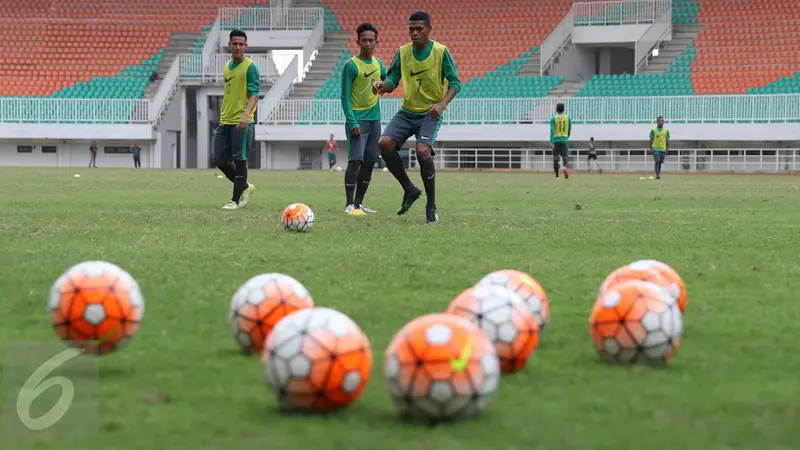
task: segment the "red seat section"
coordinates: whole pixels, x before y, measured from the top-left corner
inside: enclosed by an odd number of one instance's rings
[[[322,4],[328,5],[337,17],[344,30],[351,30],[352,36],[348,45],[353,53],[357,48],[355,30],[362,22],[371,22],[379,28],[380,43],[376,53],[388,67],[398,47],[409,42],[407,22],[412,13],[421,10],[430,14],[433,28],[431,38],[449,46],[463,82],[481,76],[525,52],[539,46],[570,10],[572,0],[538,0],[534,3],[530,0],[422,0],[382,3],[369,0],[321,0]],[[401,88],[392,93],[396,96],[402,95]]]
[[[800,3],[796,0],[695,0],[701,8],[697,19],[706,26],[695,39],[696,58],[692,65],[692,79],[696,94],[743,94],[750,88],[762,87],[783,77],[793,77],[800,69]]]
[[[135,65],[166,47],[172,32],[200,33],[203,26],[210,24],[217,16],[218,8],[228,6],[252,6],[266,1],[246,0],[128,0],[117,2],[102,0],[25,0],[21,1],[0,1],[0,96],[47,96],[57,89],[96,77],[114,76],[128,66]]]

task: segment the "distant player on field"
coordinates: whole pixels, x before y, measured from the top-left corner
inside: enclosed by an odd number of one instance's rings
[[[660,115],[657,119],[657,127],[652,129],[649,136],[650,140],[650,151],[652,152],[655,163],[655,169],[656,179],[660,179],[660,175],[662,166],[665,161],[667,155],[670,136],[668,129],[664,127],[664,118]]]
[[[590,136],[587,164],[588,172],[592,172],[592,166],[591,162],[594,161],[594,165],[597,169],[600,174],[602,174],[602,170],[597,160],[598,156],[597,150],[595,146],[594,138]]]
[[[372,90],[372,84],[385,79],[387,70],[382,61],[372,55],[378,42],[378,29],[370,23],[363,23],[356,29],[360,53],[345,63],[343,70],[341,101],[346,121],[346,131],[348,138],[348,164],[344,176],[346,200],[345,214],[354,215],[364,215],[365,212],[375,213],[362,203],[372,177],[373,168],[379,157],[378,141],[381,133],[381,115],[378,97]]]
[[[333,170],[333,166],[336,164],[337,158],[336,153],[338,152],[337,143],[335,139],[332,133],[326,143],[327,145],[329,165],[329,170]]]
[[[412,42],[402,45],[394,57],[384,81],[375,83],[373,89],[378,94],[392,92],[403,81],[403,99],[401,108],[386,127],[380,140],[379,145],[386,166],[405,190],[398,216],[404,214],[421,195],[421,190],[411,182],[403,166],[398,150],[412,135],[416,137],[416,154],[427,198],[426,223],[439,223],[435,200],[435,169],[433,148],[442,119],[442,113],[460,90],[461,86],[454,61],[447,47],[428,38],[432,28],[430,16],[420,10],[409,17],[409,34]]]
[[[255,189],[254,185],[248,183],[247,157],[254,138],[254,129],[255,115],[260,88],[260,74],[257,66],[251,59],[244,56],[247,45],[247,34],[240,30],[232,30],[229,36],[229,46],[232,58],[224,64],[224,91],[219,124],[214,133],[213,150],[215,164],[233,184],[233,196],[222,208],[228,210],[233,210],[245,206]]]
[[[559,158],[561,158],[563,165],[563,171],[565,179],[569,178],[567,167],[568,161],[568,141],[571,134],[571,121],[569,117],[565,112],[565,107],[563,103],[556,104],[556,112],[552,117],[550,121],[550,142],[552,146],[553,158],[553,166],[556,180],[559,180]]]

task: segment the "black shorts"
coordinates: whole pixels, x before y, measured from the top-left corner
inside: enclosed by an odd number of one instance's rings
[[[595,153],[589,153],[588,156],[588,160],[597,160],[597,154]]]
[[[568,158],[568,144],[565,142],[557,142],[553,144],[553,156],[557,157]]]
[[[237,161],[246,161],[248,153],[252,147],[254,139],[254,124],[251,123],[242,131],[237,130],[236,125],[231,125],[219,124],[214,132],[213,149],[214,160]]]

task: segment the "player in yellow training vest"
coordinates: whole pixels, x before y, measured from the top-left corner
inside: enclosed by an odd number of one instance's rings
[[[667,155],[670,136],[669,131],[664,125],[664,118],[660,115],[657,119],[657,127],[652,129],[649,136],[650,140],[650,149],[654,157],[656,179],[660,179],[661,170]]]
[[[439,223],[435,200],[435,169],[433,148],[442,119],[442,113],[461,88],[456,66],[447,47],[429,38],[431,27],[430,15],[420,10],[411,15],[409,21],[409,31],[411,42],[400,47],[393,60],[384,81],[374,83],[373,91],[377,94],[392,92],[403,81],[403,99],[401,108],[387,125],[379,142],[382,155],[387,167],[404,189],[403,200],[397,214],[403,215],[421,195],[421,190],[411,182],[404,168],[398,151],[412,135],[416,137],[416,154],[427,198],[426,213],[426,223]]]
[[[565,112],[565,105],[559,102],[556,106],[556,112],[550,121],[550,142],[552,146],[553,158],[553,166],[555,174],[555,179],[559,180],[559,157],[563,163],[563,171],[565,179],[569,179],[569,174],[567,169],[568,159],[568,142],[571,135],[571,120]]]
[[[254,140],[255,115],[260,87],[260,74],[256,64],[244,55],[247,44],[247,34],[240,30],[232,30],[229,37],[229,46],[232,58],[224,65],[224,90],[219,123],[214,133],[213,148],[213,157],[215,164],[233,184],[233,194],[230,201],[223,205],[222,209],[233,210],[245,206],[248,202],[251,195],[255,190],[255,186],[247,182],[247,156]]]
[[[381,81],[386,75],[386,69],[382,61],[373,55],[378,39],[378,29],[370,23],[363,23],[356,30],[360,53],[345,63],[343,70],[341,96],[341,102],[346,121],[345,131],[348,138],[348,164],[344,177],[346,200],[345,214],[359,216],[376,212],[363,205],[363,200],[370,183],[374,166],[379,158],[378,142],[381,131],[381,115],[378,97],[372,90],[373,83]]]

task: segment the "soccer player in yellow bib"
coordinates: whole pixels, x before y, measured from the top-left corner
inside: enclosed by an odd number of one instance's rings
[[[228,210],[234,210],[246,205],[256,186],[247,182],[247,157],[254,140],[255,115],[260,87],[260,74],[257,66],[251,59],[244,56],[247,45],[247,34],[240,30],[232,30],[229,36],[229,46],[232,58],[224,65],[224,87],[219,124],[214,132],[213,153],[215,164],[233,184],[233,194],[231,200],[224,204],[222,208]]]
[[[664,118],[660,115],[657,119],[657,127],[652,129],[649,136],[650,140],[650,147],[655,163],[655,169],[656,179],[660,179],[660,175],[662,166],[665,161],[668,150],[670,135],[669,130],[664,127]]]
[[[571,120],[565,112],[565,105],[559,102],[556,106],[556,112],[552,117],[550,121],[550,142],[552,146],[553,158],[553,166],[555,174],[555,179],[559,180],[559,158],[561,158],[563,165],[563,171],[565,179],[569,179],[569,174],[567,169],[568,157],[568,142],[571,135]]]
[[[385,81],[374,83],[374,92],[378,94],[392,92],[403,81],[403,99],[401,108],[387,125],[380,140],[379,145],[385,164],[404,189],[404,195],[398,215],[404,214],[421,195],[421,190],[411,182],[403,166],[398,150],[412,135],[416,138],[416,154],[427,198],[426,213],[426,223],[439,223],[435,200],[435,169],[433,148],[442,119],[442,113],[461,88],[456,66],[447,47],[429,38],[432,27],[430,17],[427,13],[420,11],[411,15],[409,21],[409,31],[411,42],[400,47],[390,65]]]
[[[345,63],[343,68],[341,102],[346,120],[346,135],[348,139],[348,164],[344,177],[346,200],[345,213],[349,215],[362,215],[376,212],[362,204],[371,180],[374,166],[379,158],[378,142],[381,131],[381,115],[378,97],[372,90],[372,84],[386,78],[386,68],[381,60],[372,54],[378,42],[378,29],[370,23],[363,23],[356,30],[360,53]]]

